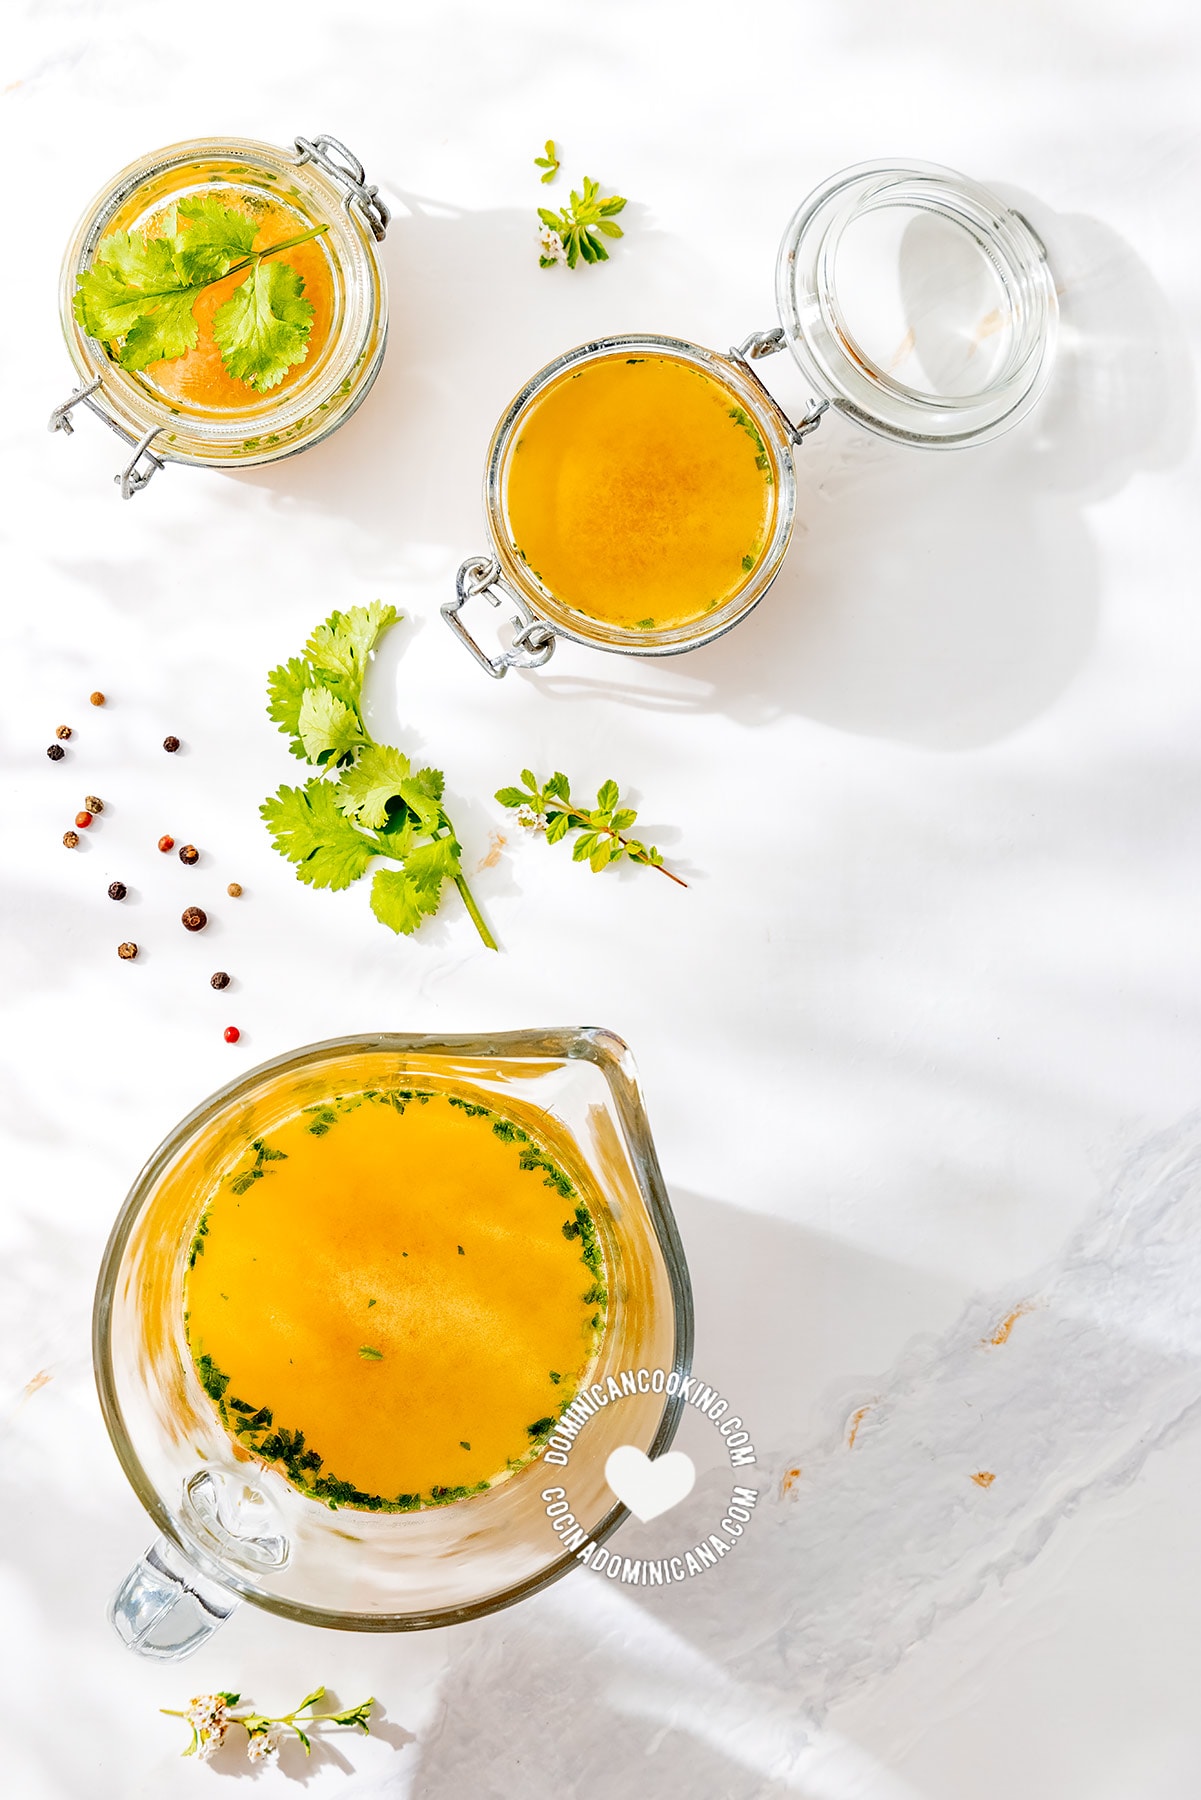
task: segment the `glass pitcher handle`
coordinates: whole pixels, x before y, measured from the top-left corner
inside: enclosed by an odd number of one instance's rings
[[[125,1645],[137,1654],[165,1661],[180,1660],[192,1654],[230,1617],[240,1603],[237,1595],[204,1577],[168,1538],[160,1536],[122,1583],[109,1608],[109,1618]]]

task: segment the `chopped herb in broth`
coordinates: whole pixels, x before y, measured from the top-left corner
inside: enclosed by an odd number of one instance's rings
[[[476,1494],[532,1459],[593,1366],[609,1300],[604,1257],[589,1207],[555,1157],[516,1122],[460,1096],[410,1086],[339,1095],[309,1106],[254,1142],[209,1198],[192,1237],[185,1287],[186,1331],[199,1381],[234,1440],[317,1500],[374,1511],[407,1511]]]
[[[616,354],[596,359],[550,383],[522,422],[520,458],[510,454],[505,474],[504,503],[510,545],[555,599],[586,618],[631,631],[678,629],[738,595],[748,584],[771,536],[777,504],[771,457],[758,427],[725,383],[692,363],[670,355],[627,357]]]

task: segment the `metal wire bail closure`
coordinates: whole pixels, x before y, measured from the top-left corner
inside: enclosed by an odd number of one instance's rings
[[[390,208],[378,197],[378,186],[367,184],[365,166],[343,142],[328,134],[319,134],[314,141],[298,136],[294,141],[302,163],[312,161],[346,193],[348,200],[357,204],[377,241],[383,241],[391,216]]]
[[[457,572],[455,597],[443,603],[440,610],[444,618],[483,669],[494,679],[503,679],[509,668],[532,669],[543,667],[554,653],[557,634],[553,625],[531,612],[519,595],[503,581],[496,557],[474,557],[464,561]],[[494,607],[506,606],[511,622],[517,627],[511,647],[491,658],[471,635],[459,613],[467,601],[481,595]]]
[[[73,434],[74,427],[71,416],[75,407],[82,405],[105,423],[116,435],[133,448],[133,454],[125,466],[114,478],[126,500],[147,485],[155,473],[165,466],[163,460],[151,452],[150,445],[163,428],[154,426],[137,440],[117,422],[99,401],[98,396],[102,390],[102,377],[96,377],[92,382],[74,392],[68,399],[53,410],[48,421],[48,428],[52,433],[62,431],[68,436]]]
[[[829,407],[829,400],[811,398],[801,419],[795,423],[790,419],[751,366],[752,362],[776,353],[784,347],[786,337],[782,326],[753,333],[739,346],[731,347],[730,355],[756,383],[775,412],[779,415],[793,444],[799,444],[816,429]]]

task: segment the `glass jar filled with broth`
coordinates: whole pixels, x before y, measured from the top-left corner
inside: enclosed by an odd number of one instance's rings
[[[770,588],[788,547],[796,509],[795,449],[832,408],[866,430],[918,448],[952,449],[988,440],[1022,420],[1042,394],[1052,366],[1057,320],[1056,290],[1042,242],[1025,219],[986,188],[937,165],[871,163],[840,172],[805,200],[785,231],[777,262],[777,324],[723,354],[671,336],[627,335],[598,339],[564,352],[527,381],[495,428],[484,474],[490,549],[463,562],[443,615],[490,676],[546,664],[560,638],[628,655],[668,655],[706,644],[739,622]],[[811,402],[794,421],[760,379],[756,364],[787,347],[810,387]],[[464,610],[482,597],[511,622],[509,641],[490,651],[476,640]]]
[[[386,285],[378,250],[390,216],[356,156],[336,138],[320,136],[285,149],[233,137],[182,142],[143,157],[116,175],[86,210],[64,254],[60,295],[64,335],[80,384],[50,418],[50,429],[70,432],[80,406],[97,416],[125,441],[131,453],[116,479],[127,499],[169,461],[230,468],[270,462],[310,447],[341,425],[364,399],[380,367],[387,333]]]

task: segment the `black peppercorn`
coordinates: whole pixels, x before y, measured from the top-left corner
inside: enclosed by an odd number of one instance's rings
[[[163,741],[163,746],[164,750],[170,753],[176,752],[180,747],[180,740],[175,735],[168,735]]]
[[[197,863],[199,859],[199,853],[195,846],[189,844],[180,848],[178,853],[180,861],[189,866]]]
[[[47,755],[50,760],[55,761],[62,760],[66,754],[61,743],[55,742],[47,747]]]
[[[211,986],[217,990],[224,990],[230,983],[230,978],[229,974],[223,971],[218,971],[213,974],[211,978]]]
[[[203,910],[197,907],[192,906],[185,909],[181,915],[181,921],[186,929],[193,932],[201,931],[207,924],[207,916]]]
[[[125,899],[127,894],[127,888],[121,881],[114,881],[109,886],[107,891],[110,898],[116,901],[120,901]]]
[[[138,954],[138,946],[134,943],[130,942],[126,942],[118,945],[118,956],[123,960],[133,960]]]

